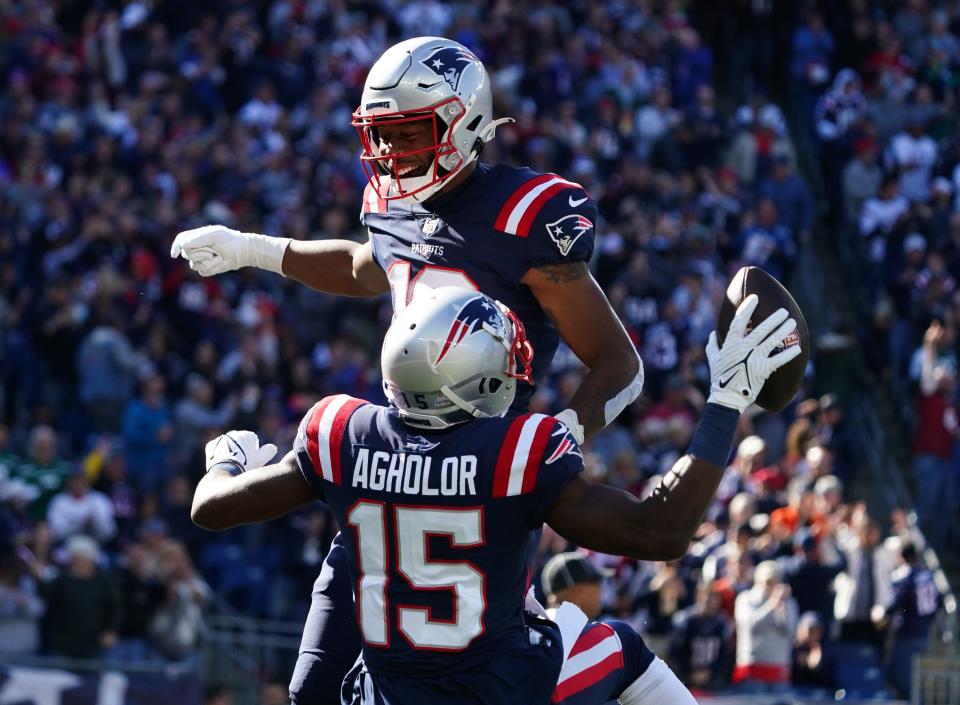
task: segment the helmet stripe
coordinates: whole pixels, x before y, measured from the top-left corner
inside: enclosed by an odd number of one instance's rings
[[[460,320],[455,320],[448,334],[447,338],[441,351],[434,363],[434,366],[438,365],[451,347],[455,344],[454,339],[462,325],[466,329]]]

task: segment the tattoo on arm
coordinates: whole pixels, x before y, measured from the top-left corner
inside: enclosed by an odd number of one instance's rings
[[[584,277],[588,274],[588,270],[584,263],[580,262],[573,262],[571,263],[565,263],[546,265],[537,268],[538,271],[546,275],[548,283],[569,283],[580,279]]]

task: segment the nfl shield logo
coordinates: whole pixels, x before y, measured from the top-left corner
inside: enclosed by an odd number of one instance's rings
[[[440,225],[440,218],[429,218],[422,223],[421,228],[424,235],[428,237],[436,232]]]

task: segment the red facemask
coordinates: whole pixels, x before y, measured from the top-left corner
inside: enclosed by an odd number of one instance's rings
[[[357,130],[362,146],[361,163],[369,182],[380,199],[395,200],[412,196],[445,181],[454,175],[463,164],[463,157],[459,155],[452,141],[452,134],[457,123],[465,113],[464,105],[458,97],[452,97],[413,113],[390,112],[373,115],[363,115],[358,111],[353,114],[352,124]],[[427,119],[431,121],[433,134],[432,146],[384,155],[379,154],[379,128],[406,124]],[[401,178],[398,168],[399,162],[412,156],[426,154],[432,158],[427,173],[422,176]],[[456,116],[447,126],[437,116],[441,111],[448,112],[448,106],[456,106]],[[448,167],[441,166],[441,160],[452,155],[457,155],[457,161]]]

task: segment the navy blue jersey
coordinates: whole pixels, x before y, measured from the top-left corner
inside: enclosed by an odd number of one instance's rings
[[[368,228],[375,258],[389,278],[395,312],[401,311],[419,290],[451,285],[477,289],[510,307],[519,317],[534,348],[533,375],[538,381],[548,368],[559,344],[558,333],[529,289],[520,282],[529,269],[551,264],[588,261],[594,249],[594,227],[598,216],[595,204],[581,186],[553,174],[539,174],[528,168],[479,164],[473,174],[452,192],[435,196],[424,205],[380,200],[369,186],[366,191],[360,221]],[[513,408],[525,409],[533,390],[529,385],[521,384]]]
[[[924,639],[928,636],[930,626],[940,605],[940,594],[930,570],[918,565],[903,565],[892,574],[894,598],[888,610],[892,618],[892,627],[895,637]]]
[[[423,432],[403,424],[396,409],[369,404],[342,394],[325,398],[310,410],[301,423],[294,447],[302,474],[318,497],[329,504],[341,525],[349,575],[353,581],[365,666],[370,673],[399,676],[435,676],[471,670],[489,661],[497,652],[530,648],[523,614],[524,595],[527,585],[527,553],[531,530],[540,526],[562,488],[584,465],[579,449],[562,422],[539,413],[475,420],[442,432]]]

